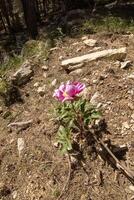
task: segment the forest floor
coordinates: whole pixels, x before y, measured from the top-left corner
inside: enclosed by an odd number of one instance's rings
[[[85,64],[81,71],[76,71],[68,74],[61,66],[61,60],[86,54],[92,51],[94,47],[89,47],[84,44],[81,37],[66,37],[61,41],[57,42],[56,48],[51,51],[48,61],[44,63],[48,68],[45,72],[41,65],[34,66],[34,75],[31,80],[20,88],[21,94],[23,99],[23,103],[16,103],[7,108],[3,104],[1,107],[0,122],[1,120],[0,133],[0,200],[57,200],[67,180],[69,171],[68,161],[67,157],[60,154],[58,148],[55,147],[57,126],[54,120],[54,106],[56,101],[53,97],[54,90],[63,82],[70,80],[76,80],[85,83],[89,90],[89,99],[97,92],[98,96],[97,102],[99,105],[105,119],[109,133],[106,137],[114,145],[121,147],[122,145],[127,146],[126,154],[120,158],[123,163],[134,172],[134,82],[134,78],[129,78],[129,75],[134,73],[134,34],[98,34],[88,35],[89,38],[97,40],[96,47],[101,47],[101,50],[112,48],[127,47],[127,55],[126,60],[132,61],[132,65],[124,69],[120,69],[120,63],[115,60],[109,59],[103,59]],[[94,153],[90,153],[90,148],[84,149],[84,166],[79,164],[71,169],[71,174],[67,188],[60,199],[65,200],[134,200],[134,187],[130,181],[121,172]],[[27,128],[23,130],[8,127],[8,123],[26,121],[32,119],[32,124]],[[19,137],[23,141],[21,155],[19,155],[18,148],[18,141]],[[43,96],[38,93],[38,88],[44,85],[46,86],[45,92]],[[14,73],[11,69],[10,75]]]

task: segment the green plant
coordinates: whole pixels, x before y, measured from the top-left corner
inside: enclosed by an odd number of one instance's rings
[[[78,82],[71,83],[69,82],[66,84],[64,84],[60,86],[58,90],[55,91],[54,96],[56,96],[63,103],[61,103],[56,107],[57,119],[58,123],[59,121],[59,127],[57,137],[58,145],[59,143],[61,151],[63,154],[73,150],[73,145],[74,141],[78,143],[79,144],[81,139],[86,138],[86,135],[89,130],[89,126],[97,119],[101,118],[101,113],[88,101],[87,100],[77,96],[75,95],[79,93],[84,89],[85,85]]]

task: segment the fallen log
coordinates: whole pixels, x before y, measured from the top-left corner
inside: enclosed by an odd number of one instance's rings
[[[112,58],[116,60],[123,60],[126,56],[126,47],[121,47],[123,48],[116,49],[112,49],[104,50],[92,53],[77,57],[72,58],[65,60],[64,59],[61,63],[61,66],[66,69],[69,69],[70,68],[69,65],[71,65],[71,71],[73,67],[73,65],[74,65],[85,62],[89,62],[104,58]]]

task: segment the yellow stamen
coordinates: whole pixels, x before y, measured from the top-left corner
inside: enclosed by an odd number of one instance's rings
[[[63,92],[63,96],[65,97],[69,97],[68,96],[67,92]]]

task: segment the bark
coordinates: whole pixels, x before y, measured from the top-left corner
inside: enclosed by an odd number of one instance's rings
[[[22,0],[22,2],[24,13],[25,20],[29,34],[29,35],[32,39],[36,39],[37,35],[38,35],[37,22],[36,9],[35,4],[35,0]]]

